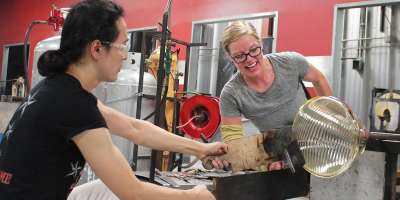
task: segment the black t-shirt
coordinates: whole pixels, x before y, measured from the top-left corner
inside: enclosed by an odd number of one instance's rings
[[[106,123],[97,106],[97,98],[82,88],[78,80],[67,74],[61,74],[41,81],[30,93],[26,99],[18,108],[11,119],[0,146],[0,199],[15,200],[29,199],[42,200],[58,200],[65,199],[78,181],[85,163],[83,156],[71,138],[85,130],[106,127]]]

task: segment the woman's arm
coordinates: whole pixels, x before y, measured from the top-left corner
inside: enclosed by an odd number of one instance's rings
[[[229,117],[221,116],[221,124],[220,129],[222,137],[222,141],[226,142],[224,143],[228,143],[232,140],[238,139],[244,136],[243,128],[242,125],[241,121],[241,117]]]
[[[207,191],[205,187],[198,187],[191,190],[179,190],[162,187],[152,184],[139,181],[135,176],[128,163],[118,149],[113,144],[108,130],[104,128],[98,128],[85,131],[72,138],[72,139],[78,147],[86,160],[99,178],[108,186],[119,199],[126,200],[152,199],[156,200],[177,199],[196,199],[213,200],[214,198],[211,193]]]
[[[239,117],[228,117],[221,115],[221,124],[226,125],[241,125],[241,119],[240,115]]]
[[[317,95],[322,96],[329,96],[333,95],[332,90],[327,80],[323,74],[315,67],[311,64],[309,64],[309,68],[307,73],[304,77],[303,80],[307,81],[312,82],[314,87],[315,87],[317,94]]]
[[[220,155],[226,152],[226,145],[219,142],[206,144],[175,135],[146,121],[135,119],[102,104],[99,100],[98,102],[98,106],[101,112],[104,117],[109,128],[112,133],[128,139],[137,144],[143,145],[154,149],[178,152],[195,155],[199,158],[202,158],[208,155]]]

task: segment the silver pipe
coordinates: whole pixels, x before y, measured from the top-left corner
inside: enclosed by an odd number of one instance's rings
[[[371,40],[362,40],[361,43],[363,48],[359,50],[361,52],[360,57],[363,66],[362,89],[363,89],[362,94],[361,108],[360,112],[363,123],[369,126],[368,115],[368,110],[370,102],[371,97],[372,83],[372,76],[371,63],[370,65],[371,59],[370,60],[371,55],[370,48],[364,48],[370,46]],[[362,17],[364,25],[360,38],[366,38],[371,37],[372,32],[371,30],[374,26],[372,25],[373,21],[371,17],[372,8],[364,8]]]
[[[346,74],[345,63],[341,59],[340,67],[338,71],[340,72],[339,77],[336,79],[340,81],[337,84],[339,89],[338,93],[340,98],[345,99],[346,79]],[[338,26],[336,31],[341,34],[341,40],[344,40],[344,38],[347,38],[348,32],[348,27],[349,11],[350,10],[346,9],[342,11],[343,14],[338,16],[341,16],[342,16],[343,20],[339,19],[341,18],[337,19],[344,22],[342,26]],[[339,41],[339,37],[337,40],[337,45],[341,47],[336,51],[340,52],[340,57],[346,57],[345,52],[343,49],[343,44]],[[341,32],[340,28],[344,29]],[[336,74],[335,72],[334,75]]]
[[[388,88],[390,92],[392,92],[395,86],[395,67],[399,64],[397,61],[398,54],[396,53],[399,51],[394,48],[390,48],[389,51],[389,71]],[[394,41],[398,41],[398,38],[396,38],[398,35],[398,18],[400,17],[398,13],[400,9],[399,10],[400,6],[390,6],[391,10],[390,22],[390,31],[389,33],[390,43]]]
[[[358,59],[356,57],[342,57],[341,60],[351,60]]]
[[[399,47],[400,45],[400,43],[393,43],[393,45],[376,45],[372,46],[360,47],[346,47],[342,48],[343,50],[354,49],[365,49],[380,48],[384,48],[389,47],[387,48],[394,47]]]
[[[360,17],[359,34],[359,38],[366,38],[367,20],[367,8],[360,8]],[[362,50],[365,50],[361,48],[357,48],[357,57],[361,60],[362,64],[363,64],[365,60],[364,57],[365,52]],[[362,39],[358,40],[358,47],[363,47],[366,45],[365,40],[360,40]]]
[[[400,141],[400,134],[395,134],[380,132],[370,132],[368,136],[369,136],[370,139],[387,140],[398,141]]]
[[[364,40],[368,40],[383,39],[387,39],[387,37],[372,37],[368,38],[364,38],[350,39],[346,39],[342,40],[342,42],[357,41]]]

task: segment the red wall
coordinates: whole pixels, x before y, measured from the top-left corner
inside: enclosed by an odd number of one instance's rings
[[[192,21],[195,21],[264,12],[278,11],[278,28],[277,51],[296,51],[308,56],[324,56],[331,55],[331,51],[334,5],[343,3],[359,1],[357,0],[173,0],[171,24],[172,36],[178,39],[190,42],[191,38]],[[28,25],[33,20],[43,20],[47,19],[52,3],[59,7],[68,7],[79,0],[2,0],[0,8],[0,17],[3,21],[0,25],[0,43],[1,47],[8,44],[22,43],[24,39],[24,35]],[[130,29],[152,26],[156,26],[158,22],[162,22],[162,14],[167,0],[115,0],[123,6],[126,12],[126,20]],[[42,25],[36,25],[31,33],[30,40],[31,45],[30,52],[30,58],[33,58],[33,50],[36,43],[41,40],[55,34],[50,26]],[[3,48],[0,48],[0,60],[2,63]],[[30,59],[30,71],[32,64],[32,59]],[[184,57],[184,51],[180,54]]]

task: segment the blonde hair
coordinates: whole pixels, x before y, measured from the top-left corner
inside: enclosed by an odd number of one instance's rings
[[[223,34],[223,47],[226,53],[230,55],[229,46],[229,45],[237,40],[242,36],[245,35],[249,35],[254,36],[257,40],[261,42],[261,40],[255,28],[251,23],[244,21],[234,21],[226,27],[225,28]]]

